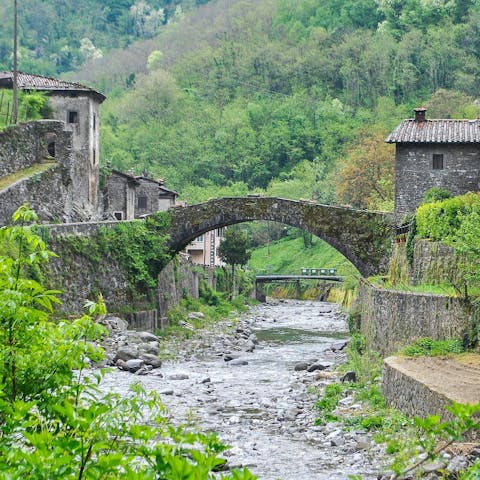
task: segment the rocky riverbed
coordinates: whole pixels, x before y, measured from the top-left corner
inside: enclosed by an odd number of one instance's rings
[[[315,427],[317,393],[312,390],[341,379],[335,368],[344,361],[344,346],[347,339],[345,318],[336,305],[320,302],[283,301],[259,305],[240,317],[237,322],[222,322],[214,328],[192,334],[192,338],[185,341],[170,341],[162,346],[163,352],[175,356],[173,360],[164,361],[161,367],[143,362],[130,369],[138,374],[134,376],[124,362],[152,358],[147,355],[154,355],[155,339],[141,334],[127,334],[120,329],[110,340],[109,362],[117,363],[121,368],[107,375],[103,383],[104,390],[125,392],[131,383],[141,380],[146,388],[158,391],[175,421],[195,420],[202,429],[216,431],[224,442],[232,447],[225,454],[231,467],[246,466],[262,480],[297,480],[346,479],[350,475],[362,475],[363,479],[376,478],[381,470],[382,448],[376,445],[365,431],[344,431],[338,422]],[[131,355],[139,358],[119,359],[116,352],[123,347],[132,350]],[[342,398],[342,405],[351,409],[360,408],[351,397]]]

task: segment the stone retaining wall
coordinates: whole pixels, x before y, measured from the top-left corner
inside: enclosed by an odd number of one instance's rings
[[[48,135],[52,135],[56,137],[56,151],[63,147],[59,144],[65,135],[67,135],[66,140],[70,141],[71,135],[64,133],[64,127],[62,122],[51,120],[42,120],[37,122],[22,123],[18,125],[7,127],[4,131],[0,132],[0,177],[7,175],[32,166],[38,163],[47,156],[47,139]]]
[[[50,236],[47,246],[59,256],[50,260],[48,278],[48,283],[53,288],[62,290],[60,312],[69,315],[82,315],[85,300],[96,300],[99,293],[102,294],[109,313],[114,313],[128,321],[132,329],[153,331],[165,326],[165,316],[168,310],[179,303],[183,297],[187,295],[192,298],[198,298],[199,290],[199,274],[196,267],[184,258],[170,262],[159,274],[157,288],[148,295],[132,294],[127,276],[118,259],[113,254],[106,258],[99,259],[85,251],[79,253],[66,241],[62,241],[62,236]],[[84,228],[88,230],[88,223]]]
[[[440,392],[429,388],[425,383],[417,379],[404,368],[401,361],[396,357],[390,357],[384,360],[384,366],[382,380],[382,393],[389,406],[390,405],[410,416],[425,417],[429,415],[440,415],[446,420],[452,418],[452,415],[444,408],[452,402],[447,396]]]
[[[361,332],[365,336],[369,347],[383,356],[390,354],[422,337],[430,337],[434,339],[462,338],[468,326],[468,315],[461,300],[447,296],[405,292],[378,288],[362,280],[359,286],[358,297],[358,306],[361,317]]]
[[[420,283],[425,283],[436,284],[454,275],[457,270],[454,251],[452,248],[439,242],[433,242],[428,240],[420,239],[415,241],[412,274],[412,279],[415,284]]]

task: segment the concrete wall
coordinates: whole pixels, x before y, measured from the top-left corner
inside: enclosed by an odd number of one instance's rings
[[[448,297],[449,296],[403,292],[378,288],[362,281],[359,286],[357,303],[361,317],[361,332],[366,338],[369,348],[383,356],[390,354],[411,343],[418,338],[429,337],[436,339],[461,338],[467,329],[469,315],[460,299]]]
[[[448,190],[454,195],[459,195],[471,191],[478,191],[480,175],[480,150],[478,146],[470,145],[437,144],[427,145],[420,145],[396,144],[395,174],[395,214],[397,219],[407,212],[412,212],[421,203],[425,191],[432,187],[440,187]],[[444,170],[434,170],[432,167],[432,154],[444,154]]]

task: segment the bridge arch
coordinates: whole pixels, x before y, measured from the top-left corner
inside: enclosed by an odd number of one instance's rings
[[[319,237],[343,254],[359,271],[364,276],[385,272],[392,241],[393,229],[393,220],[390,215],[379,212],[370,212],[343,207],[323,205],[305,201],[296,201],[273,197],[263,197],[249,196],[246,197],[221,198],[190,206],[177,206],[170,209],[171,221],[169,246],[171,250],[177,252],[183,249],[197,237],[211,230],[235,224],[256,220],[273,221],[302,229]]]

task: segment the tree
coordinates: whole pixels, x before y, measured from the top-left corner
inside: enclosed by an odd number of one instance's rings
[[[340,171],[337,186],[337,194],[340,201],[344,203],[363,208],[384,209],[386,210],[393,206],[394,182],[394,158],[393,147],[383,142],[386,135],[382,129],[372,133],[366,132],[360,136],[360,142],[358,146],[350,151],[346,160]]]
[[[247,235],[243,231],[235,229],[226,230],[224,239],[218,249],[218,256],[227,264],[231,265],[232,271],[232,297],[234,297],[236,288],[235,281],[235,266],[240,265],[242,266],[246,264],[250,258],[251,254],[249,250],[250,244],[250,240]]]

